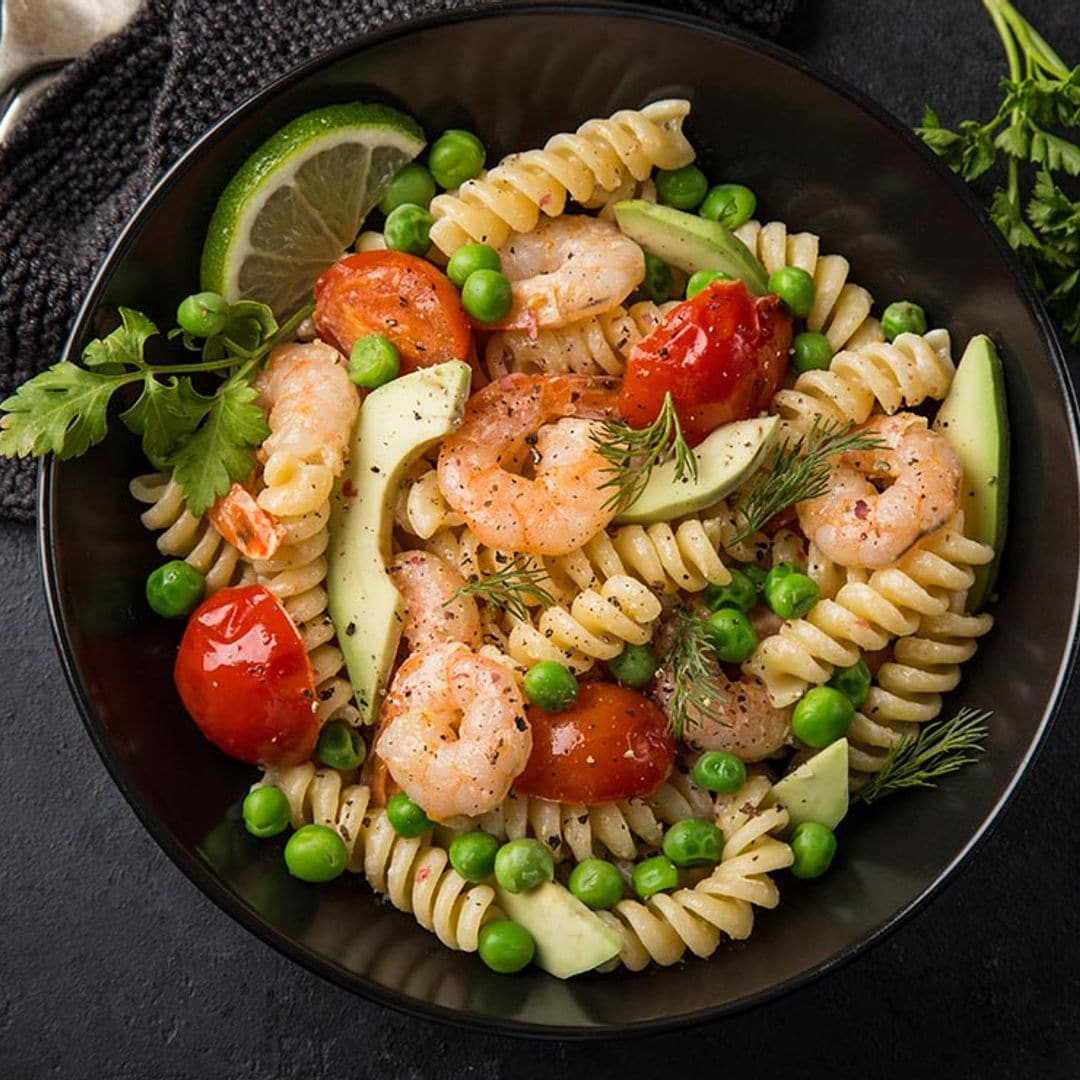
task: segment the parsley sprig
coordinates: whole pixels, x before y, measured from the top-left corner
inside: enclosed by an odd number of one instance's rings
[[[777,514],[798,502],[819,497],[828,490],[831,458],[842,453],[875,449],[882,444],[878,436],[833,425],[815,423],[810,432],[793,441],[786,439],[773,450],[771,458],[754,483],[740,509],[746,523],[731,543],[738,543],[756,532]]]
[[[941,720],[925,725],[917,735],[903,740],[891,748],[882,767],[857,793],[856,797],[867,804],[906,788],[936,786],[935,780],[974,762],[983,749],[982,744],[988,734],[987,722],[991,715],[990,711],[963,707],[949,720]]]
[[[612,489],[612,493],[604,504],[605,508],[613,508],[617,515],[635,503],[645,489],[653,469],[663,461],[674,458],[674,483],[697,479],[698,460],[684,438],[672,395],[669,391],[655,420],[646,427],[637,429],[620,420],[608,420],[593,433],[592,439],[599,453],[609,464],[610,477],[601,485],[601,489]]]
[[[717,671],[709,638],[707,622],[695,614],[682,608],[676,608],[674,612],[677,624],[674,636],[664,663],[672,686],[672,692],[667,708],[669,727],[673,736],[681,739],[686,729],[699,723],[702,716],[717,715],[717,706],[728,700],[716,678]]]
[[[1070,68],[1008,0],[982,0],[1003,43],[1009,73],[1000,81],[1005,94],[995,115],[985,122],[965,119],[954,131],[943,127],[936,112],[928,106],[916,132],[956,172],[971,182],[992,169],[1001,153],[1007,158],[1005,187],[997,186],[990,195],[990,214],[1010,245],[1016,250],[1052,314],[1059,319],[1074,342],[1080,343],[1080,202],[1058,183],[1060,178],[1080,176],[1080,146],[1067,134],[1080,128],[1080,66]]]
[[[446,606],[460,596],[473,596],[509,613],[522,621],[529,620],[529,604],[549,607],[555,603],[554,599],[541,583],[548,578],[544,568],[533,563],[528,556],[519,555],[502,569],[490,576],[469,581],[455,590],[444,604]]]
[[[185,347],[201,353],[197,362],[155,365],[145,359],[146,343],[160,331],[148,317],[129,308],[119,308],[121,325],[105,337],[89,342],[82,355],[82,366],[63,360],[25,383],[0,404],[0,456],[23,457],[52,453],[62,460],[80,456],[107,436],[109,405],[116,393],[126,387],[139,387],[135,401],[118,415],[122,423],[142,440],[144,454],[156,468],[172,469],[193,515],[202,515],[236,481],[246,480],[253,466],[253,451],[269,432],[252,383],[261,363],[277,343],[290,338],[311,309],[306,306],[279,327],[268,307],[249,300],[232,304],[224,331],[201,342],[175,329],[169,337],[182,336]],[[213,393],[205,394],[196,387],[194,377],[215,373],[224,378]]]

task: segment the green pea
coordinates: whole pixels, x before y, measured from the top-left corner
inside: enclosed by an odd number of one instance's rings
[[[752,581],[759,594],[763,591],[764,585],[768,572],[761,566],[757,564],[748,564],[741,567],[741,572]]]
[[[729,183],[714,186],[707,194],[699,212],[702,217],[718,222],[730,230],[734,230],[752,218],[757,206],[756,195],[748,188],[740,184]]]
[[[398,834],[406,838],[413,838],[423,835],[431,826],[431,822],[422,808],[403,792],[397,792],[387,800],[386,815],[391,825]]]
[[[316,756],[320,762],[334,769],[352,769],[362,764],[366,757],[366,746],[358,731],[344,720],[335,720],[324,725],[319,734],[316,749]]]
[[[743,761],[734,755],[723,751],[708,751],[700,755],[693,767],[691,777],[695,784],[702,789],[723,794],[732,794],[741,789],[746,782],[746,767]]]
[[[821,824],[814,822],[803,822],[795,828],[790,843],[794,859],[790,871],[797,877],[803,879],[812,879],[822,876],[829,868],[837,850],[837,840],[832,830]]]
[[[462,877],[471,882],[481,882],[491,877],[494,872],[495,858],[500,845],[496,837],[481,831],[474,831],[454,837],[449,848],[449,857],[452,866]]]
[[[720,861],[723,849],[723,835],[714,823],[708,820],[691,818],[680,821],[670,827],[665,834],[662,845],[663,852],[677,867],[691,868],[715,865]]]
[[[348,852],[342,837],[334,830],[321,824],[306,824],[291,835],[285,845],[284,856],[287,869],[291,875],[306,882],[321,883],[330,881],[341,875],[346,867]]]
[[[365,389],[375,389],[393,380],[400,370],[400,356],[398,350],[388,337],[378,332],[371,332],[356,340],[351,349],[349,361],[349,375],[354,384]]]
[[[803,269],[793,266],[786,266],[777,270],[769,277],[767,286],[769,291],[777,295],[790,315],[804,319],[811,310],[815,296],[815,285],[813,277]]]
[[[868,694],[872,679],[870,671],[864,660],[860,659],[856,664],[849,667],[835,669],[827,685],[839,691],[847,697],[856,709],[862,705]]]
[[[631,882],[634,890],[641,899],[646,899],[655,893],[675,888],[678,883],[678,873],[675,865],[667,855],[659,855],[643,860],[634,867]]]
[[[530,668],[523,681],[524,693],[530,702],[549,712],[557,712],[565,710],[576,700],[578,693],[578,682],[568,668],[556,661],[540,661]]]
[[[482,961],[492,970],[501,974],[512,974],[521,970],[531,962],[535,953],[535,943],[530,933],[521,925],[510,920],[499,920],[488,924],[481,928],[478,938],[478,953]]]
[[[195,337],[206,338],[222,333],[228,322],[229,303],[224,297],[214,292],[201,292],[184,298],[178,306],[176,318],[181,329]]]
[[[793,365],[799,373],[814,370],[828,370],[832,361],[833,349],[824,334],[808,331],[797,334],[793,341]]]
[[[891,342],[902,333],[925,334],[927,330],[927,322],[925,312],[921,306],[909,301],[896,301],[887,306],[881,317],[881,327],[886,340]]]
[[[659,170],[655,178],[657,197],[659,202],[683,211],[694,211],[703,203],[708,191],[708,181],[704,173],[693,164],[674,170]]]
[[[820,598],[820,590],[814,581],[805,574],[798,571],[790,564],[780,564],[769,571],[766,577],[763,590],[766,601],[771,609],[782,618],[787,619],[801,618],[813,608]]]
[[[690,299],[702,291],[715,281],[729,281],[734,280],[730,275],[716,270],[699,270],[692,274],[688,280],[685,291],[685,298]]]
[[[290,820],[290,808],[287,796],[278,788],[273,786],[257,787],[248,793],[242,804],[242,814],[246,829],[252,835],[261,839],[275,836],[284,831]]]
[[[623,897],[624,883],[622,875],[612,863],[598,858],[588,858],[577,864],[571,873],[568,882],[568,887],[571,893],[592,910],[603,910],[611,908]]]
[[[703,600],[710,609],[714,611],[729,607],[745,612],[756,606],[758,599],[758,588],[748,573],[734,568],[731,572],[731,580],[728,584],[720,586],[709,585],[704,591]]]
[[[645,256],[645,275],[640,287],[645,296],[657,304],[663,303],[671,299],[673,290],[673,281],[670,268],[663,260],[646,251]]]
[[[423,257],[430,248],[430,231],[434,223],[434,217],[424,207],[410,203],[403,203],[395,208],[385,219],[383,234],[387,249]]]
[[[467,313],[479,323],[494,323],[506,317],[511,309],[513,300],[510,282],[500,271],[492,269],[477,269],[468,276],[462,289],[462,303]]]
[[[486,151],[481,141],[471,132],[451,128],[438,137],[432,145],[428,154],[428,166],[436,182],[445,189],[452,189],[479,175],[484,166]]]
[[[145,589],[148,604],[154,612],[166,618],[174,618],[189,615],[205,597],[206,587],[205,577],[199,570],[182,560],[173,560],[156,568],[147,578]]]
[[[479,270],[501,271],[501,258],[498,252],[487,244],[473,243],[460,246],[452,255],[447,266],[447,275],[458,289],[462,289],[470,275]]]
[[[551,851],[536,839],[522,838],[507,842],[500,847],[495,857],[494,872],[497,883],[509,892],[516,893],[530,890],[552,880],[554,876],[554,864]]]
[[[796,737],[809,746],[819,749],[826,747],[844,735],[852,722],[856,710],[850,699],[838,690],[828,686],[819,686],[808,690],[797,703],[792,713],[791,728]]]
[[[645,686],[654,676],[659,663],[655,651],[651,645],[626,644],[620,654],[606,662],[609,672],[619,683],[635,689]]]
[[[707,620],[707,632],[711,647],[719,660],[728,663],[742,663],[752,654],[758,643],[758,637],[746,614],[737,608],[725,607],[714,612]]]
[[[398,207],[404,204],[413,204],[426,209],[435,195],[436,187],[434,179],[428,169],[418,162],[411,162],[400,169],[394,176],[379,202],[379,208],[384,215],[388,215]]]

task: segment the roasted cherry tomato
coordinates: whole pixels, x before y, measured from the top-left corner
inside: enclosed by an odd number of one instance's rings
[[[223,589],[203,602],[190,616],[173,673],[183,704],[205,736],[221,750],[245,762],[271,766],[295,765],[311,758],[318,734],[313,671],[298,630],[278,600],[262,585]]]
[[[320,276],[315,287],[316,306],[313,318],[319,334],[348,356],[356,340],[375,331],[387,337],[400,353],[402,373],[452,360],[469,360],[471,347],[471,329],[458,291],[444,274],[423,258],[396,251],[374,251],[352,254],[338,261]]]
[[[619,801],[634,796],[645,796],[656,790],[666,777],[674,760],[675,745],[667,729],[666,717],[659,708],[639,692],[626,687],[598,681],[582,682],[576,702],[562,712],[552,713],[531,705],[527,710],[534,743],[526,768],[513,785],[518,792],[554,801],[585,804]]]
[[[695,445],[720,425],[755,415],[771,400],[787,368],[792,331],[791,319],[783,312],[777,296],[751,298],[742,282],[717,280],[674,309],[661,324],[634,346],[627,365],[619,401],[620,414],[634,427],[645,427],[657,417],[670,390],[686,439]]]

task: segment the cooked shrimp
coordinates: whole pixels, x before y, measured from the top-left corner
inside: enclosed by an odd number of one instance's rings
[[[388,571],[395,586],[405,601],[406,611],[402,634],[410,650],[415,651],[426,646],[456,641],[478,650],[484,639],[478,608],[473,596],[454,594],[467,582],[457,571],[437,555],[419,550],[400,552],[389,565]]]
[[[289,515],[305,511],[295,508],[298,494],[304,506],[319,504],[329,497],[335,476],[341,471],[359,408],[359,398],[337,351],[319,340],[309,343],[278,346],[256,383],[259,404],[267,411],[271,433],[261,446],[260,455],[265,463],[263,475],[266,487],[257,498],[260,506],[271,513]]]
[[[513,234],[501,249],[502,270],[512,284],[513,306],[502,327],[532,330],[559,326],[609,311],[623,301],[645,277],[643,250],[610,223],[583,215],[566,215],[542,221],[532,233]]]
[[[928,428],[925,418],[906,412],[874,418],[861,429],[882,439],[878,449],[850,452],[838,456],[832,464],[828,493],[796,505],[802,531],[829,558],[841,566],[875,568],[893,563],[922,536],[943,526],[957,512],[963,470],[957,456],[943,436]]]
[[[381,711],[376,751],[401,789],[434,820],[445,820],[459,815],[474,816],[493,810],[506,798],[513,780],[523,771],[532,748],[532,734],[525,716],[524,701],[511,671],[498,662],[477,655],[461,643],[451,642],[420,649],[408,657],[398,670]]]
[[[217,501],[208,513],[208,518],[223,538],[249,559],[265,560],[273,556],[287,531],[277,518],[259,506],[254,497],[238,483],[234,482],[229,492]]]
[[[610,415],[615,405],[617,381],[604,377],[577,375],[537,375],[513,374],[492,383],[469,399],[463,424],[442,443],[438,463],[438,486],[449,505],[462,515],[481,543],[505,552],[558,556],[575,550],[609,524],[614,511],[605,505],[611,493],[601,487],[610,478],[610,467],[591,441],[592,420]],[[533,476],[522,475],[520,469],[531,461]]]

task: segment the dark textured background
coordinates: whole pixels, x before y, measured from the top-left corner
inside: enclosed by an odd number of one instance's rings
[[[106,775],[77,719],[51,646],[31,527],[3,524],[0,533],[0,1079],[50,1076],[158,1080],[266,1077],[326,1080],[349,1077],[734,1076],[1072,1077],[1080,1074],[1080,920],[1078,916],[1080,709],[1067,702],[1046,747],[993,836],[939,897],[881,946],[820,982],[765,1007],[681,1034],[617,1043],[583,1045],[531,1044],[465,1032],[403,1017],[352,997],[287,962],[226,918],[154,847]],[[810,0],[808,12],[784,43],[844,76],[910,122],[932,101],[948,122],[989,110],[1002,66],[997,39],[977,0]],[[1080,20],[1074,0],[1020,0],[1020,5],[1067,61],[1080,62]]]

